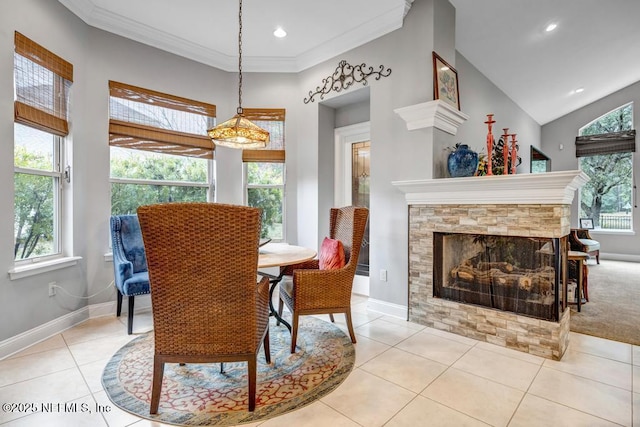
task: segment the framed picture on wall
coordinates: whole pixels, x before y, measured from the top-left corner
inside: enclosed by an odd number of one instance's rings
[[[594,227],[593,220],[590,218],[580,218],[579,220],[580,224],[580,228],[585,229],[594,229]]]
[[[434,51],[432,52],[433,60],[434,92],[434,100],[440,99],[441,100],[460,110],[460,104],[458,82],[457,71],[443,59]]]

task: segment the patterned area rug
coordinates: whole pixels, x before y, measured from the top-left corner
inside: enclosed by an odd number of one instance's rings
[[[347,377],[353,367],[355,359],[355,349],[347,335],[335,325],[310,316],[300,317],[300,323],[297,352],[290,355],[290,334],[284,326],[276,326],[272,317],[270,327],[271,365],[266,364],[262,349],[258,359],[256,410],[252,413],[248,411],[247,367],[245,362],[224,363],[224,373],[220,373],[220,364],[165,364],[164,378],[158,414],[149,415],[153,360],[153,332],[142,335],[121,348],[108,363],[103,373],[102,382],[111,401],[120,408],[143,418],[178,425],[201,426],[206,425],[227,426],[267,419],[309,404],[332,391]]]

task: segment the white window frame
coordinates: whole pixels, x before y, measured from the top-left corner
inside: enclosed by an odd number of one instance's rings
[[[243,204],[248,207],[248,195],[249,189],[256,189],[265,188],[267,189],[274,188],[282,190],[282,239],[272,239],[273,242],[285,242],[287,239],[287,235],[286,228],[287,230],[286,205],[286,192],[287,172],[286,163],[281,163],[283,168],[283,184],[248,184],[248,163],[268,163],[266,162],[243,162]]]

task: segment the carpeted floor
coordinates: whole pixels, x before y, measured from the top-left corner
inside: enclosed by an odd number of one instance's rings
[[[262,420],[276,416],[313,402],[335,389],[351,373],[355,360],[355,349],[347,335],[334,324],[309,316],[300,318],[297,353],[290,354],[290,333],[282,326],[276,326],[273,317],[270,326],[271,365],[266,364],[262,349],[258,361],[257,396],[255,412],[247,412],[247,366],[245,362],[224,363],[225,373],[220,373],[220,364],[166,364],[158,415],[149,415],[153,359],[153,336],[152,332],[135,339],[117,352],[105,367],[102,382],[111,401],[118,407],[141,417],[170,424],[196,426],[210,425],[223,426],[234,425]]]
[[[580,314],[577,312],[575,306],[571,306],[570,330],[572,331],[636,345],[640,345],[640,263],[606,260],[601,260],[600,265],[589,263],[588,284],[589,302],[582,306]]]

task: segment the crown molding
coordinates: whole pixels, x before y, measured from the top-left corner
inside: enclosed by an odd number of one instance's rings
[[[125,16],[113,13],[96,5],[90,0],[57,0],[64,6],[90,26],[196,61],[229,72],[237,72],[237,57],[224,54],[188,40],[167,33]],[[335,38],[310,49],[297,57],[257,56],[243,55],[243,70],[247,72],[299,72],[346,52],[402,27],[403,21],[414,0],[406,0],[395,7],[373,19]]]
[[[458,127],[470,117],[441,100],[432,101],[400,108],[394,110],[406,123],[407,129],[410,130],[435,127],[452,135],[456,135]]]

